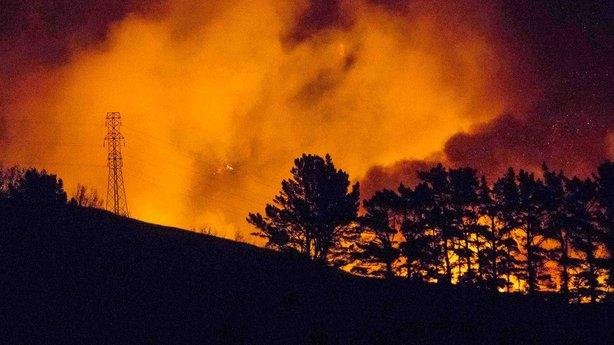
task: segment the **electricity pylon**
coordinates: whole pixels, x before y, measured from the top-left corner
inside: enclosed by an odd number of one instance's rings
[[[121,114],[118,112],[108,112],[106,115],[106,126],[108,130],[105,138],[108,148],[108,159],[107,163],[108,171],[108,180],[106,202],[106,209],[118,215],[125,216],[129,215],[123,178],[122,169],[123,164],[121,150],[121,146],[125,145],[124,138],[119,129],[121,125]]]

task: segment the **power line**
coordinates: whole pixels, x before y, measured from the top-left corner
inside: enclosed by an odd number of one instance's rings
[[[98,169],[102,167],[106,167],[106,165],[98,164],[76,163],[69,163],[54,161],[30,161],[26,162],[22,161],[17,162],[19,163],[11,164],[8,165],[22,166],[20,165],[35,167],[48,165],[51,166],[76,166],[81,167],[94,168]],[[5,163],[6,161],[0,162]]]
[[[190,159],[201,159],[201,154],[197,152],[181,146],[173,142],[153,135],[130,126],[122,124],[125,129],[137,135],[136,139],[146,144],[153,144],[164,149],[172,150],[181,154]],[[21,141],[20,139],[19,143],[24,143],[36,145],[75,147],[85,147],[90,145],[77,142],[65,142],[43,141]],[[102,125],[83,123],[61,122],[50,122],[28,119],[10,119],[13,121],[26,123],[55,124],[63,126],[72,125],[86,127],[101,127]],[[257,180],[257,183],[269,187],[275,188],[279,187],[271,184],[263,177],[252,171],[251,173],[245,176],[253,180]],[[193,169],[193,166],[182,165],[186,168]],[[266,162],[260,165],[265,166]]]
[[[185,192],[177,191],[172,191],[168,189],[164,186],[159,183],[153,181],[155,178],[150,175],[130,170],[126,170],[128,174],[139,178],[139,180],[161,188],[156,192],[161,192],[170,195],[180,195],[189,198],[194,198],[194,195]],[[220,207],[226,212],[230,213],[238,217],[246,217],[246,214],[240,214],[235,210],[223,207],[221,207],[222,203],[220,201],[224,201],[210,194],[208,197],[219,202],[216,207]],[[187,190],[196,193],[193,189],[187,188]]]
[[[189,159],[200,159],[201,155],[197,152],[180,146],[175,143],[158,137],[132,127],[123,125],[129,132],[136,135],[135,138],[149,146],[153,144],[161,148],[182,154]],[[190,166],[185,164],[179,164],[176,162],[169,164],[157,164],[151,161],[142,160],[131,155],[127,155],[132,159],[138,160],[139,162],[158,169],[167,169],[170,167],[176,167],[179,169],[194,169],[194,166]],[[251,170],[250,174],[242,175],[256,183],[269,188],[278,188],[279,186],[272,184],[262,176]],[[68,142],[36,142],[28,141],[28,143],[44,145],[69,146],[81,147],[82,146],[89,146],[84,144]],[[227,196],[252,202],[252,200],[240,195],[226,190]],[[258,165],[265,166],[267,162]],[[73,166],[80,166],[76,162]],[[81,124],[85,126],[91,126],[88,124]],[[123,145],[123,135],[121,138]],[[56,123],[62,124],[60,121]],[[30,122],[30,120],[23,120]]]
[[[78,127],[99,128],[101,129],[105,127],[105,124],[99,124],[79,122],[57,121],[53,121],[33,119],[25,119],[11,118],[6,121],[12,123],[33,124],[39,124],[47,126],[54,125],[64,127],[70,126]]]
[[[194,156],[199,156],[199,153],[182,147],[171,141],[154,136],[148,133],[144,132],[132,127],[126,126],[125,126],[129,131],[133,131],[139,135],[145,136],[153,139],[157,141],[163,142],[169,146],[173,146],[179,150],[184,151]]]
[[[186,157],[192,159],[199,159],[201,155],[195,151],[180,147],[179,145],[152,135],[135,129],[130,127],[124,126],[132,132],[142,137],[146,136],[156,141],[155,144],[166,149],[170,149],[182,154]],[[270,188],[279,188],[271,184],[263,177],[252,171],[251,173],[245,176],[257,181],[260,185],[266,186]],[[152,143],[152,141],[140,139],[147,143]],[[168,146],[163,146],[159,143],[166,143]],[[269,162],[265,162],[260,166],[264,166]],[[189,167],[185,167],[191,169],[194,167]]]
[[[158,138],[146,133],[133,129],[129,129],[130,133],[138,135],[135,138],[140,141],[147,144],[154,144],[161,148],[174,151],[181,154],[187,158],[194,159],[201,157],[197,152],[187,149],[183,148],[178,145],[162,139]],[[143,139],[145,138],[151,138],[149,139]]]
[[[12,142],[14,143],[18,143],[18,144],[22,143],[27,144],[43,146],[58,146],[87,147],[91,146],[91,145],[80,143],[82,142],[67,142],[45,141],[39,141],[23,140],[20,140]]]

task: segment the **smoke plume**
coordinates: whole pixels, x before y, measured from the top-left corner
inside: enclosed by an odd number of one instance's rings
[[[543,72],[544,61],[534,59],[545,44],[527,45],[528,38],[518,33],[520,15],[513,4],[470,1],[454,3],[392,0],[330,1],[229,0],[205,2],[196,0],[110,2],[68,1],[30,1],[11,9],[1,32],[0,58],[7,62],[1,71],[0,163],[43,166],[64,177],[69,188],[78,182],[106,190],[104,118],[107,111],[121,111],[125,138],[124,171],[130,214],[144,220],[187,227],[213,226],[221,235],[232,236],[235,231],[250,232],[244,220],[247,212],[260,210],[279,188],[279,181],[287,175],[294,158],[304,152],[332,155],[336,165],[348,171],[353,179],[363,181],[364,196],[381,187],[394,187],[401,181],[411,182],[413,171],[436,161],[473,165],[490,174],[513,161],[565,160],[562,155],[590,149],[590,158],[575,159],[580,170],[609,154],[605,139],[611,132],[611,111],[585,99],[577,113],[575,103],[563,105],[566,114],[577,114],[562,118],[552,104],[561,83],[550,81],[557,71]],[[546,102],[542,113],[535,104]],[[589,119],[592,125],[576,127]]]

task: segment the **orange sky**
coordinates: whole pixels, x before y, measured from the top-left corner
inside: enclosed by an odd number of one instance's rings
[[[373,165],[389,165],[403,159],[437,158],[449,138],[508,111],[518,111],[529,102],[518,88],[511,85],[509,75],[526,73],[523,66],[497,34],[497,12],[495,8],[435,4],[414,6],[411,15],[394,13],[362,1],[342,2],[343,12],[354,24],[343,29],[333,26],[290,43],[288,37],[308,3],[267,0],[217,2],[207,5],[195,0],[171,1],[159,16],[130,15],[112,26],[103,44],[72,49],[67,63],[53,68],[33,69],[16,84],[5,110],[11,120],[5,134],[2,164],[34,165],[60,174],[70,192],[78,182],[95,188],[103,195],[106,190],[106,150],[102,145],[105,134],[104,118],[107,111],[121,111],[126,145],[124,149],[124,172],[128,202],[132,217],[147,221],[190,228],[212,226],[217,233],[232,238],[237,230],[246,236],[251,230],[244,220],[249,211],[260,211],[274,195],[296,156],[304,153],[331,154],[337,166],[349,172],[352,179],[360,180]]]

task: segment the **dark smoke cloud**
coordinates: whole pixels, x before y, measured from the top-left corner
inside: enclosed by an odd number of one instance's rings
[[[571,174],[586,175],[607,157],[606,137],[608,128],[606,124],[579,116],[562,116],[544,121],[546,115],[534,114],[525,119],[506,114],[481,127],[471,134],[458,134],[449,139],[444,150],[448,164],[456,166],[469,166],[477,168],[480,172],[492,178],[499,175],[509,166],[519,168],[538,169],[543,161],[556,169],[562,169]]]
[[[318,34],[321,31],[334,28],[347,29],[353,25],[353,19],[342,7],[341,1],[337,0],[310,0],[307,7],[299,13],[294,27],[290,29],[288,34],[284,42],[292,46]]]
[[[415,185],[418,181],[416,172],[427,170],[436,165],[436,163],[423,160],[402,160],[404,161],[399,161],[389,167],[377,166],[372,167],[367,173],[360,186],[362,196],[366,198],[372,195],[377,191],[386,188],[395,190],[401,182],[407,185],[411,186]]]
[[[601,161],[608,157],[607,137],[614,129],[614,111],[611,81],[613,66],[611,61],[613,42],[612,28],[606,23],[611,23],[611,12],[606,2],[528,1],[512,1],[502,3],[507,14],[507,28],[522,39],[529,48],[531,60],[538,78],[543,87],[543,96],[530,112],[524,114],[504,115],[468,134],[457,134],[448,141],[445,148],[446,157],[454,165],[472,165],[489,175],[497,174],[506,166],[526,165],[534,168],[544,161],[558,169],[563,169],[572,174],[586,175]]]
[[[160,9],[164,0],[107,0],[103,1],[89,0],[34,0],[12,1],[0,1],[0,142],[3,138],[6,118],[6,109],[14,96],[14,90],[30,76],[67,63],[71,55],[75,50],[101,46],[106,39],[110,26],[126,17],[129,13],[137,13],[141,15],[152,15]]]
[[[53,65],[65,63],[73,49],[83,47],[101,42],[105,39],[110,25],[124,18],[127,14],[135,12],[144,13],[162,2],[158,0],[109,0],[105,1],[87,0],[59,0],[55,1],[35,0],[3,1],[0,7],[2,18],[0,22],[0,54],[4,60],[0,72],[6,76],[35,65]]]
[[[611,1],[515,1],[499,1],[502,21],[499,25],[506,37],[517,37],[521,44],[517,46],[532,68],[533,80],[519,80],[515,83],[521,88],[535,88],[534,83],[538,84],[541,92],[535,103],[525,112],[503,114],[467,133],[456,134],[446,143],[441,161],[452,166],[473,166],[493,180],[509,166],[537,169],[544,161],[553,169],[562,169],[570,175],[588,176],[601,161],[612,157],[612,137],[614,133],[614,96],[612,87],[614,32],[612,25],[614,6]],[[395,187],[399,182],[410,183],[415,182],[415,168],[422,166],[418,161],[403,161],[386,168],[379,166],[372,168],[365,177],[362,185]],[[403,1],[381,1],[391,8],[406,8]],[[370,195],[372,187],[366,189],[365,197]]]

